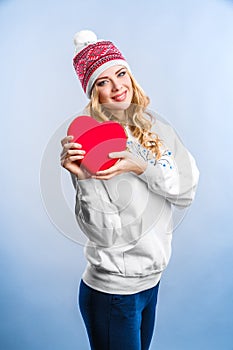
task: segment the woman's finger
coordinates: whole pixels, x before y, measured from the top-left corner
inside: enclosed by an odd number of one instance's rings
[[[80,155],[78,156],[62,157],[60,160],[61,165],[66,168],[68,163],[69,164],[70,164],[76,161],[80,160],[84,158],[85,157]]]
[[[84,156],[82,155],[78,155],[74,156],[70,156],[66,158],[69,160],[69,162],[73,162],[84,158]]]
[[[121,171],[117,171],[110,174],[106,175],[93,175],[92,178],[100,180],[108,180],[113,177],[121,173],[119,172]]]
[[[67,136],[61,140],[61,145],[64,146],[65,144],[70,142],[74,137],[72,136]]]
[[[68,154],[67,152],[63,152],[65,153],[61,154],[60,158],[61,160],[66,159],[72,161],[78,160],[79,159],[83,159],[84,157],[84,153],[80,153],[76,154],[78,153]]]
[[[70,142],[75,138],[71,135],[69,136],[67,136],[61,140],[61,143],[62,147],[69,148],[81,148],[82,146],[82,145],[78,143]]]
[[[126,151],[123,151],[119,152],[113,152],[109,153],[109,158],[124,158],[128,156],[128,152]]]
[[[96,175],[107,175],[115,172],[119,170],[119,162],[113,165],[113,166],[108,169],[100,171],[98,171],[97,170]]]
[[[75,149],[77,150],[71,149],[65,150],[63,147],[62,153],[61,151],[60,157],[74,156],[78,155],[76,156],[81,155],[85,155],[86,152],[83,150]]]
[[[73,148],[77,149],[78,147],[79,149],[82,148],[82,145],[78,143],[74,143],[68,142],[69,143],[65,143],[63,147],[64,148],[67,150]]]
[[[84,155],[86,152],[84,150],[74,149],[76,150],[73,149],[69,149],[67,152],[68,155]]]

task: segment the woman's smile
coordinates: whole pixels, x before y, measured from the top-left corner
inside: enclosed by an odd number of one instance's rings
[[[127,91],[125,91],[120,94],[116,95],[113,97],[111,98],[114,99],[114,101],[118,102],[122,102],[126,99],[127,95]]]

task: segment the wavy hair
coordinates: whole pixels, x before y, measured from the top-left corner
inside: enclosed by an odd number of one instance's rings
[[[86,108],[89,114],[95,119],[101,122],[105,121],[114,120],[119,122],[124,128],[127,124],[132,134],[140,143],[144,147],[150,151],[157,160],[161,157],[160,147],[162,144],[160,139],[155,133],[151,131],[152,125],[155,119],[153,115],[148,111],[146,109],[150,102],[149,98],[137,82],[131,73],[127,69],[127,72],[129,75],[132,83],[133,93],[131,104],[125,111],[125,120],[128,122],[120,121],[114,115],[112,111],[102,104],[99,103],[99,99],[98,90],[94,84],[91,94],[91,99],[89,103]]]

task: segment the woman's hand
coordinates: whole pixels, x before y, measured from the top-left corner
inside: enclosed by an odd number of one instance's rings
[[[111,158],[120,158],[118,162],[114,164],[111,168],[107,169],[108,170],[99,171],[93,176],[91,177],[102,180],[107,180],[117,175],[128,172],[133,172],[138,175],[142,174],[146,169],[147,165],[147,162],[140,157],[136,156],[131,153],[127,151],[123,151],[121,152],[114,152],[109,154],[110,159]]]
[[[60,156],[61,166],[63,167],[73,174],[77,176],[79,180],[83,180],[91,177],[91,174],[88,173],[87,170],[82,167],[81,168],[77,162],[77,161],[83,159],[85,154],[85,151],[81,149],[82,147],[83,146],[79,144],[70,142],[73,140],[73,136],[68,136],[61,140],[61,143],[63,147],[63,149]]]

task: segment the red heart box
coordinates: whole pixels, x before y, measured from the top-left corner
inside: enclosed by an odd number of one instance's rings
[[[70,135],[74,136],[74,140],[71,142],[79,143],[82,145],[82,149],[86,151],[83,159],[78,161],[78,163],[86,168],[90,173],[94,174],[100,170],[105,170],[109,168],[115,164],[118,160],[118,158],[110,159],[108,156],[109,153],[114,152],[124,151],[126,148],[126,143],[127,137],[125,133],[124,129],[119,123],[112,121],[103,122],[99,123],[94,118],[87,116],[79,116],[73,120],[68,129],[67,134],[69,137]]]

